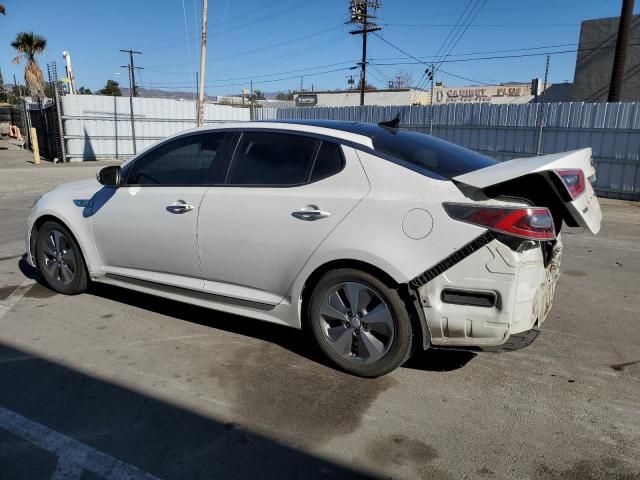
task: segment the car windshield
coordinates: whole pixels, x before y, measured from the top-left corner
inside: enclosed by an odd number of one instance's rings
[[[428,176],[448,179],[496,164],[494,159],[457,145],[426,135],[414,132],[384,128],[380,128],[371,137],[374,148],[377,152],[391,156],[398,160],[405,166]]]

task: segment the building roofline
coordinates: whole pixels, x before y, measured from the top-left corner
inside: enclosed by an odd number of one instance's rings
[[[361,89],[347,89],[345,90],[326,90],[304,91],[293,91],[292,93],[293,95],[308,94],[323,94],[332,93],[337,94],[350,93],[354,93],[359,94]],[[408,92],[417,89],[411,88],[399,88],[397,89],[365,89],[365,93],[376,92],[376,93],[383,92]]]

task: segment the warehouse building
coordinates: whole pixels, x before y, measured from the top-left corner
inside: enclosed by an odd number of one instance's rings
[[[576,63],[573,93],[573,100],[589,102],[607,102],[614,57],[620,17],[614,17],[583,21],[581,27],[578,53]],[[633,15],[622,85],[621,102],[640,101],[640,15]]]
[[[321,107],[332,106],[356,106],[360,105],[360,90],[354,89],[347,90],[338,90],[316,91],[294,92],[294,101],[296,106],[316,106]],[[427,104],[429,99],[429,92],[408,88],[400,88],[396,89],[385,89],[367,90],[365,93],[365,105],[376,105],[389,106],[396,105]]]
[[[531,83],[509,83],[501,85],[493,85],[450,87],[439,85],[434,88],[434,105],[457,103],[487,103],[496,104],[519,103],[527,103],[537,100],[531,92]],[[389,106],[402,105],[429,105],[431,101],[431,91],[408,88],[394,89],[366,90],[365,95],[365,105]],[[294,92],[294,101],[296,106],[311,106],[326,107],[355,106],[360,105],[360,91],[356,89],[343,90]],[[569,101],[571,97],[571,83],[548,85],[545,94],[545,102]]]

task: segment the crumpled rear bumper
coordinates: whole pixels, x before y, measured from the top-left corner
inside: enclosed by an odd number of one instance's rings
[[[506,343],[512,335],[528,331],[541,325],[550,310],[558,276],[562,244],[559,238],[554,248],[552,258],[545,268],[542,249],[537,246],[518,253],[497,239],[493,239],[485,245],[417,289],[431,337],[431,343],[436,346],[496,346]],[[477,292],[484,294],[495,293],[495,303],[489,306],[450,303],[450,298],[442,295],[445,289],[449,291]]]

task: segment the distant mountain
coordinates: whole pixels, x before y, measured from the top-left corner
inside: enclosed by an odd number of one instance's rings
[[[174,91],[166,90],[162,89],[144,88],[139,87],[137,90],[139,95],[143,97],[166,98],[189,100],[194,100],[194,92]],[[207,101],[210,102],[217,101],[218,97],[225,96],[238,96],[240,92],[232,92],[225,95],[221,95],[215,96],[207,95]],[[275,100],[278,92],[262,92],[267,100]],[[122,96],[129,96],[129,89],[125,87],[121,87]]]
[[[160,89],[151,89],[138,87],[137,90],[138,96],[142,97],[165,98],[169,98],[179,100],[189,100],[193,101],[197,96],[197,94],[193,92],[171,91]],[[129,96],[129,89],[125,87],[121,87],[122,96]],[[217,96],[207,96],[206,101],[211,102],[217,100]]]

